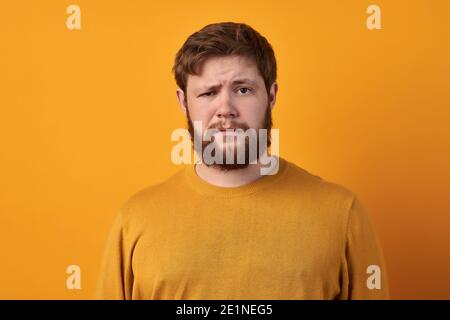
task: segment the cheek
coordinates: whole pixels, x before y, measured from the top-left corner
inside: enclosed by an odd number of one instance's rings
[[[266,110],[267,108],[267,102],[265,102],[260,100],[258,101],[254,101],[253,103],[249,103],[245,105],[242,105],[240,109],[240,118],[244,121],[251,127],[255,127],[260,126],[264,119]]]
[[[197,121],[202,121],[202,126],[204,130],[209,124],[214,115],[214,110],[211,108],[209,108],[200,104],[196,104],[190,103],[189,105],[188,103],[189,114],[192,121],[192,122]]]

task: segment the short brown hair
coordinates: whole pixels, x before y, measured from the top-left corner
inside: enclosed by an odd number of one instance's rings
[[[176,55],[175,62],[172,70],[174,73],[176,82],[180,89],[186,93],[188,75],[198,75],[202,63],[208,58],[218,56],[239,55],[248,57],[254,61],[264,81],[267,92],[269,93],[270,87],[276,80],[277,76],[277,68],[275,56],[272,47],[265,37],[249,26],[243,23],[225,22],[206,25],[200,30],[190,35]]]

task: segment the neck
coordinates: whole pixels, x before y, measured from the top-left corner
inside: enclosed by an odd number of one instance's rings
[[[257,180],[262,177],[261,172],[261,168],[268,165],[264,165],[270,162],[271,155],[264,154],[255,164],[250,164],[244,168],[224,171],[219,168],[208,166],[203,163],[195,164],[195,170],[198,176],[202,179],[210,184],[217,186],[224,187],[237,187],[248,184],[252,182]]]

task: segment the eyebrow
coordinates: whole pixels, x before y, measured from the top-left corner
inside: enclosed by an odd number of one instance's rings
[[[257,87],[257,83],[255,81],[248,78],[240,78],[233,80],[232,85],[247,84],[253,85],[253,86]],[[196,94],[197,93],[210,91],[215,90],[221,87],[223,85],[219,84],[216,84],[212,85],[199,87],[198,89],[195,89]]]
[[[245,84],[247,83],[255,86],[257,85],[255,81],[248,78],[239,78],[241,79],[237,79],[232,82],[232,84]]]

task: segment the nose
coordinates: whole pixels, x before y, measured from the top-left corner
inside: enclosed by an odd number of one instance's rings
[[[216,116],[221,119],[225,118],[234,118],[238,116],[238,112],[231,97],[227,94],[224,94],[221,99],[220,99],[218,108],[216,112]]]

